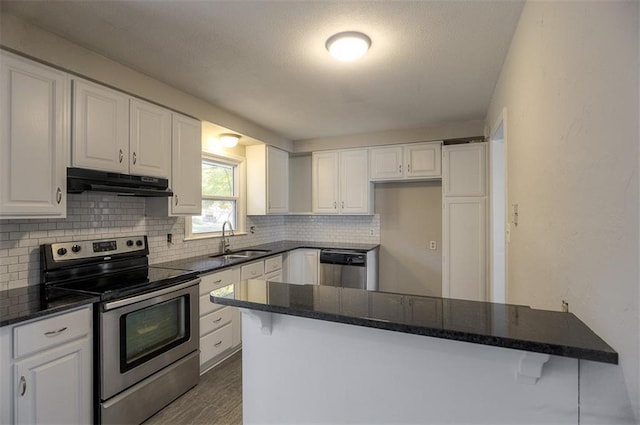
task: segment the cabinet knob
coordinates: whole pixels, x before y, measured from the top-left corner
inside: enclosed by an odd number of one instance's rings
[[[123,152],[121,148],[119,151],[119,162],[122,163],[124,155],[123,156]]]
[[[24,396],[26,392],[26,380],[24,376],[21,376],[20,379],[19,383],[20,387],[20,396]]]
[[[56,198],[57,204],[60,204],[62,199],[62,191],[60,187],[58,187],[56,193]]]
[[[334,201],[334,209],[337,209],[337,202]]]
[[[137,162],[137,156],[135,152],[133,152],[133,164],[136,164]]]

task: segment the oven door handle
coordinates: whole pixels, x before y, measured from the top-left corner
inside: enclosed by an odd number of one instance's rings
[[[173,292],[199,284],[201,280],[200,278],[197,278],[184,283],[171,286],[164,288],[160,290],[149,293],[147,293],[132,297],[122,299],[111,302],[107,302],[103,307],[102,311],[107,311],[126,306],[135,303]]]

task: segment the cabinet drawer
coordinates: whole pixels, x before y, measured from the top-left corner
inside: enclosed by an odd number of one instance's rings
[[[227,285],[235,283],[239,280],[238,269],[237,268],[233,269],[229,269],[207,275],[201,276],[200,289],[200,295],[208,294],[215,289]]]
[[[224,307],[223,305],[217,304],[211,302],[209,293],[200,296],[199,305],[199,316],[201,317],[207,314],[211,313]]]
[[[262,261],[253,263],[242,266],[241,271],[241,280],[252,279],[262,278],[264,271],[264,262]]]
[[[278,256],[266,259],[265,261],[264,272],[265,274],[270,273],[277,270],[281,270],[282,268],[282,257],[283,256],[279,255]]]
[[[51,317],[27,324],[15,327],[13,331],[14,343],[14,356],[17,358],[37,352],[81,337],[86,335],[90,332],[92,319],[90,307],[83,309]]]
[[[231,322],[233,314],[233,311],[231,307],[224,307],[206,315],[200,317],[200,335],[203,336]]]
[[[282,272],[281,270],[277,270],[277,271],[267,274],[264,275],[264,280],[272,281],[277,282],[281,282],[283,281],[282,276]]]
[[[232,346],[232,323],[225,326],[205,336],[200,339],[200,363],[201,365],[221,354]]]

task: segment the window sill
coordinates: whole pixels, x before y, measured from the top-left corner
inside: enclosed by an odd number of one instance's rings
[[[183,241],[191,241],[195,240],[212,239],[219,238],[223,237],[221,232],[219,233],[210,234],[202,235],[193,235],[189,237],[185,237]],[[224,235],[227,237],[242,236],[247,235],[250,233],[244,232],[236,232],[232,235]]]

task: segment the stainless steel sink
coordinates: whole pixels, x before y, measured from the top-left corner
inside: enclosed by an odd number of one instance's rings
[[[226,260],[239,259],[246,259],[265,254],[269,252],[269,250],[239,250],[241,251],[232,252],[225,254],[219,254],[210,257],[215,258],[222,258]]]

